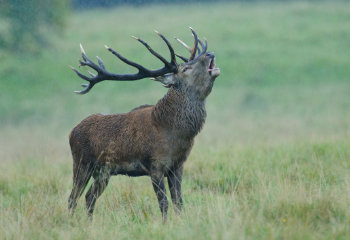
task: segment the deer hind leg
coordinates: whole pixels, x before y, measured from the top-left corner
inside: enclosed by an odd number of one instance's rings
[[[93,161],[88,161],[88,163],[84,162],[83,156],[79,158],[76,154],[73,153],[73,188],[69,197],[68,202],[68,208],[69,212],[73,215],[77,204],[77,201],[82,194],[91,177],[95,167],[95,165]]]
[[[94,181],[89,190],[88,191],[85,196],[86,202],[86,207],[89,218],[90,218],[91,220],[96,202],[96,201],[101,195],[105,189],[108,184],[110,177],[110,170],[102,166],[99,170],[94,173]]]

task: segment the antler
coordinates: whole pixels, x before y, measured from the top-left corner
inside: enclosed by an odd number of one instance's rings
[[[190,29],[194,37],[194,44],[193,48],[190,47],[180,39],[179,38],[175,38],[178,42],[184,46],[190,53],[190,57],[188,60],[187,58],[177,54],[175,55],[185,62],[191,61],[195,59],[204,54],[207,50],[207,40],[205,40],[205,44],[199,39],[196,33],[191,26]],[[201,46],[202,50],[198,47],[198,42]],[[197,52],[197,56],[196,54]]]
[[[141,38],[133,37],[147,48],[151,54],[158,58],[158,59],[164,63],[164,67],[156,70],[150,70],[138,64],[127,59],[111,48],[106,45],[107,50],[117,57],[122,61],[127,64],[136,68],[139,71],[135,74],[117,74],[111,73],[107,71],[101,58],[97,57],[98,65],[96,64],[87,57],[85,52],[81,44],[80,45],[83,61],[79,60],[80,66],[88,66],[96,71],[97,75],[88,71],[91,76],[91,78],[81,73],[73,67],[71,67],[74,72],[81,78],[89,82],[81,85],[86,88],[80,91],[75,91],[75,93],[82,94],[89,92],[92,87],[97,83],[106,80],[128,81],[132,81],[142,79],[148,77],[156,77],[161,76],[168,73],[177,73],[178,67],[176,62],[174,50],[168,41],[163,35],[156,31],[155,31],[164,41],[167,45],[171,55],[171,61],[169,62],[164,58],[156,52],[145,42]]]

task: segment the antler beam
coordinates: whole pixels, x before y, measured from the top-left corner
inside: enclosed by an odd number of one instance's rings
[[[135,74],[117,74],[111,73],[107,71],[103,62],[101,58],[97,57],[98,65],[96,64],[87,57],[84,49],[80,43],[80,46],[83,61],[79,59],[80,66],[87,66],[93,69],[98,73],[96,75],[90,72],[91,78],[81,73],[73,67],[71,67],[74,72],[81,78],[89,82],[81,85],[86,88],[80,91],[75,91],[75,93],[82,94],[89,92],[92,87],[97,83],[106,80],[126,81],[130,81],[139,80],[148,77],[156,77],[161,76],[168,73],[176,73],[178,70],[178,68],[175,57],[175,53],[171,45],[168,41],[163,35],[156,31],[156,32],[163,40],[167,45],[171,55],[171,61],[169,62],[164,58],[156,52],[145,42],[139,38],[135,37],[134,38],[144,45],[149,51],[153,55],[157,58],[164,63],[164,67],[156,70],[150,70],[146,68],[141,65],[129,60],[121,55],[110,47],[106,46],[107,50],[117,57],[122,61],[127,64],[136,68],[139,71]]]

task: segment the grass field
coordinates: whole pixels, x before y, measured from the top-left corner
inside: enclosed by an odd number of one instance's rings
[[[0,239],[262,239],[350,239],[350,6],[348,2],[296,3],[262,3],[248,4],[230,3],[176,6],[154,6],[141,8],[123,7],[118,9],[86,11],[72,14],[65,32],[58,36],[52,36],[53,45],[38,55],[17,55],[9,51],[0,50]],[[88,221],[84,207],[84,197],[80,199],[75,217],[68,216],[67,201],[72,186],[72,162],[68,142],[68,134],[71,128],[88,115],[96,112],[109,113],[125,112],[141,104],[153,104],[167,92],[160,84],[147,80],[125,83],[105,82],[98,85],[85,96],[74,95],[72,90],[79,90],[82,81],[69,69],[69,65],[77,66],[80,54],[79,43],[83,44],[88,56],[101,56],[108,68],[116,72],[130,72],[134,70],[119,62],[102,47],[107,44],[126,56],[149,67],[162,66],[143,47],[128,36],[135,35],[147,41],[164,55],[168,50],[153,32],[155,28],[170,38],[177,36],[188,42],[193,41],[187,26],[191,26],[203,37],[208,39],[210,50],[215,52],[221,73],[207,102],[207,121],[185,166],[183,189],[185,207],[181,216],[176,216],[170,207],[168,224],[163,225],[155,194],[148,178],[113,177],[107,189],[98,201],[93,222]],[[186,54],[183,48],[171,40],[177,52]]]

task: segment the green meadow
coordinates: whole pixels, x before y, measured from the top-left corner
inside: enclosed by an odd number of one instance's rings
[[[197,5],[168,5],[89,10],[71,13],[65,32],[50,36],[51,45],[40,53],[23,55],[6,50],[0,51],[0,239],[350,239],[350,3],[343,1],[314,2],[264,3],[212,3]],[[106,81],[97,85],[86,95],[73,94],[73,90],[80,90],[82,81],[70,70],[69,65],[77,67],[80,56],[79,44],[82,43],[88,56],[92,59],[97,55],[101,57],[110,71],[118,73],[130,73],[136,70],[119,61],[104,48],[105,44],[120,52],[124,56],[150,68],[163,67],[143,46],[129,36],[134,35],[140,37],[165,56],[169,55],[166,46],[152,30],[157,29],[170,40],[178,54],[189,54],[172,38],[177,36],[189,44],[193,41],[188,26],[193,26],[200,37],[208,39],[209,50],[215,52],[217,65],[222,70],[207,101],[207,120],[185,165],[183,184],[184,210],[180,216],[175,215],[170,203],[168,222],[163,224],[155,195],[149,177],[130,178],[123,176],[112,177],[109,186],[97,202],[93,221],[89,222],[86,215],[84,194],[80,199],[74,217],[68,215],[67,202],[72,186],[72,161],[68,141],[68,133],[80,121],[92,113],[121,113],[143,104],[155,104],[167,91],[161,84],[146,79],[133,82],[120,82]]]

